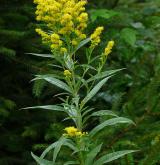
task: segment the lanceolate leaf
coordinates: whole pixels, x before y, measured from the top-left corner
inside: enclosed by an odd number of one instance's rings
[[[66,138],[62,136],[57,142],[53,153],[53,165],[55,162],[57,157],[59,152],[60,152],[61,147],[64,145],[67,140]]]
[[[37,106],[22,108],[23,109],[42,109],[56,111],[64,111],[64,108],[60,106],[54,105],[47,105],[43,106]]]
[[[93,108],[89,108],[91,109],[86,109],[82,115],[82,117],[83,117],[95,109]]]
[[[135,123],[131,120],[127,118],[121,117],[116,117],[118,118],[113,118],[106,121],[102,123],[97,126],[90,132],[90,136],[93,136],[107,126],[113,125],[117,124],[122,123],[134,124]]]
[[[41,79],[41,76],[45,77],[43,76],[48,77],[53,77],[57,79],[62,79],[62,72],[58,72],[56,73],[49,74],[41,75],[35,75],[35,78],[30,81],[42,80],[43,79],[45,81],[42,77]]]
[[[111,116],[118,117],[115,113],[109,110],[102,110],[95,112],[90,115],[92,116]]]
[[[44,159],[37,156],[32,153],[31,154],[32,156],[36,162],[40,165],[52,165],[54,164],[50,161]]]
[[[75,52],[81,48],[82,47],[89,42],[90,42],[91,39],[89,38],[84,39],[86,40],[81,41],[77,48],[76,47],[76,51]]]
[[[84,105],[85,104],[96,94],[107,81],[107,80],[111,77],[113,76],[109,76],[109,77],[105,78],[98,83],[87,95],[82,101],[81,104]]]
[[[92,151],[87,154],[87,158],[85,162],[86,165],[92,165],[94,161],[95,158],[100,151],[102,146],[102,144],[99,145],[92,150],[90,150]]]
[[[48,147],[44,150],[40,157],[40,158],[44,158],[47,154],[49,152],[57,146],[59,142],[63,140],[63,145],[66,146],[67,146],[75,152],[77,152],[77,150],[78,150],[70,139],[66,139],[65,137],[61,137],[59,140],[53,143]]]
[[[47,154],[49,152],[53,149],[54,149],[58,142],[59,141],[57,141],[53,143],[48,147],[44,150],[40,157],[40,158],[44,158]]]
[[[31,53],[26,53],[24,54],[28,54],[41,57],[49,58],[53,58],[55,57],[51,54],[43,54]]]
[[[69,161],[63,164],[66,165],[76,165],[80,163],[76,161]]]
[[[71,93],[71,89],[70,88],[67,84],[60,80],[50,76],[42,75],[38,75],[37,78],[39,79],[43,79],[52,84],[60,88],[65,90],[70,93]]]
[[[106,71],[101,73],[91,77],[91,78],[87,80],[87,83],[98,79],[102,79],[103,78],[111,75],[124,69],[124,68],[120,69],[112,70]]]
[[[108,154],[105,155],[98,159],[93,165],[102,165],[106,163],[110,162],[119,158],[127,154],[132,153],[137,151],[134,150],[126,150],[122,151],[119,151]]]
[[[96,71],[96,69],[92,66],[88,64],[83,64],[79,66],[82,67],[85,69],[91,69]]]

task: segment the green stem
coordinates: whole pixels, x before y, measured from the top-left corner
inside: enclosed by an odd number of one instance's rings
[[[77,110],[78,112],[77,125],[79,130],[82,131],[83,129],[82,116],[80,110],[80,109]]]
[[[81,140],[82,139],[77,139],[77,145],[79,150],[78,155],[79,155],[80,165],[85,165],[84,160],[83,152],[81,150],[81,145],[82,147]]]

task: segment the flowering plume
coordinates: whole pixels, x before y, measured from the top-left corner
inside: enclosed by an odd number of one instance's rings
[[[91,39],[91,48],[93,48],[99,44],[101,40],[100,41],[100,36],[102,32],[104,29],[104,27],[97,27],[93,33],[93,35],[92,33],[90,37]]]
[[[55,52],[56,51],[63,53],[67,52],[70,49],[67,44],[69,42],[73,48],[74,47],[77,46],[79,42],[86,38],[86,35],[84,34],[84,30],[87,26],[88,19],[88,15],[85,11],[85,6],[87,2],[86,0],[34,0],[34,3],[38,4],[37,5],[36,15],[37,15],[36,19],[45,23],[46,23],[47,27],[46,26],[47,32],[41,29],[37,29],[36,31],[41,35],[42,39],[42,41],[49,43],[51,47],[51,50]]]
[[[105,52],[104,53],[106,57],[112,52],[112,49],[115,43],[113,42],[115,41],[109,41],[105,49]]]

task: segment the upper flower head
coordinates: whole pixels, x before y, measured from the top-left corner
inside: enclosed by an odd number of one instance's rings
[[[93,33],[93,35],[92,33],[90,37],[91,39],[91,47],[93,48],[99,44],[101,40],[100,41],[100,36],[102,32],[104,29],[104,27],[97,27]]]
[[[34,3],[38,4],[37,5],[36,16],[37,14],[37,20],[40,21],[45,22],[47,26],[45,29],[48,29],[49,33],[44,32],[41,28],[38,33],[42,36],[42,39],[46,41],[46,39],[51,46],[52,44],[51,49],[54,51],[58,50],[62,53],[66,49],[60,50],[61,45],[64,48],[68,49],[66,45],[68,41],[64,40],[68,37],[73,47],[75,46],[83,40],[87,36],[84,34],[84,30],[87,26],[88,20],[88,15],[85,11],[85,6],[87,2],[86,0],[34,0]],[[63,42],[59,39],[63,37]],[[77,35],[77,31],[79,32]]]
[[[115,41],[109,41],[105,49],[105,52],[104,53],[106,57],[110,54],[115,43],[113,42]]]

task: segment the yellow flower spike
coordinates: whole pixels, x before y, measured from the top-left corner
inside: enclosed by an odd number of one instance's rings
[[[59,47],[60,46],[56,44],[52,44],[51,47],[52,50],[57,50]]]
[[[64,72],[64,76],[69,77],[71,77],[72,74],[71,73],[69,70],[65,70]]]
[[[91,39],[91,46],[89,47],[93,48],[99,44],[101,40],[100,41],[100,36],[102,32],[104,29],[104,27],[97,27],[93,33],[93,35],[92,33],[90,37]]]
[[[108,47],[112,49],[115,43],[114,41],[109,41],[108,43]]]
[[[57,40],[60,40],[60,36],[59,35],[54,33],[54,34],[51,35],[51,41],[55,42],[53,41]]]
[[[104,53],[106,57],[112,52],[112,49],[115,43],[113,42],[115,41],[109,41],[106,48],[105,49]]]
[[[50,38],[50,37],[46,32],[45,33],[42,29],[38,28],[34,30],[37,32],[40,36],[41,34],[42,40],[42,41],[46,43],[49,42]]]
[[[84,30],[87,26],[88,20],[88,15],[85,11],[85,5],[87,4],[87,0],[34,0],[34,4],[35,2],[37,4],[37,8],[35,13],[38,21],[43,21],[46,25],[45,30],[46,28],[46,32],[45,32],[41,29],[37,30],[38,34],[42,36],[42,41],[48,43],[50,46],[52,52],[54,53],[55,51],[58,52],[58,51],[63,54],[67,52],[67,47],[65,46],[69,43],[64,39],[69,38],[70,38],[70,44],[74,46],[77,46],[80,42],[86,38],[86,34],[84,34]],[[97,39],[97,42],[99,42],[99,39]],[[99,29],[97,32],[99,33]],[[63,37],[63,41],[61,40]]]
[[[76,19],[81,23],[85,22],[84,23],[88,20],[88,14],[86,13],[81,13],[81,15]]]

